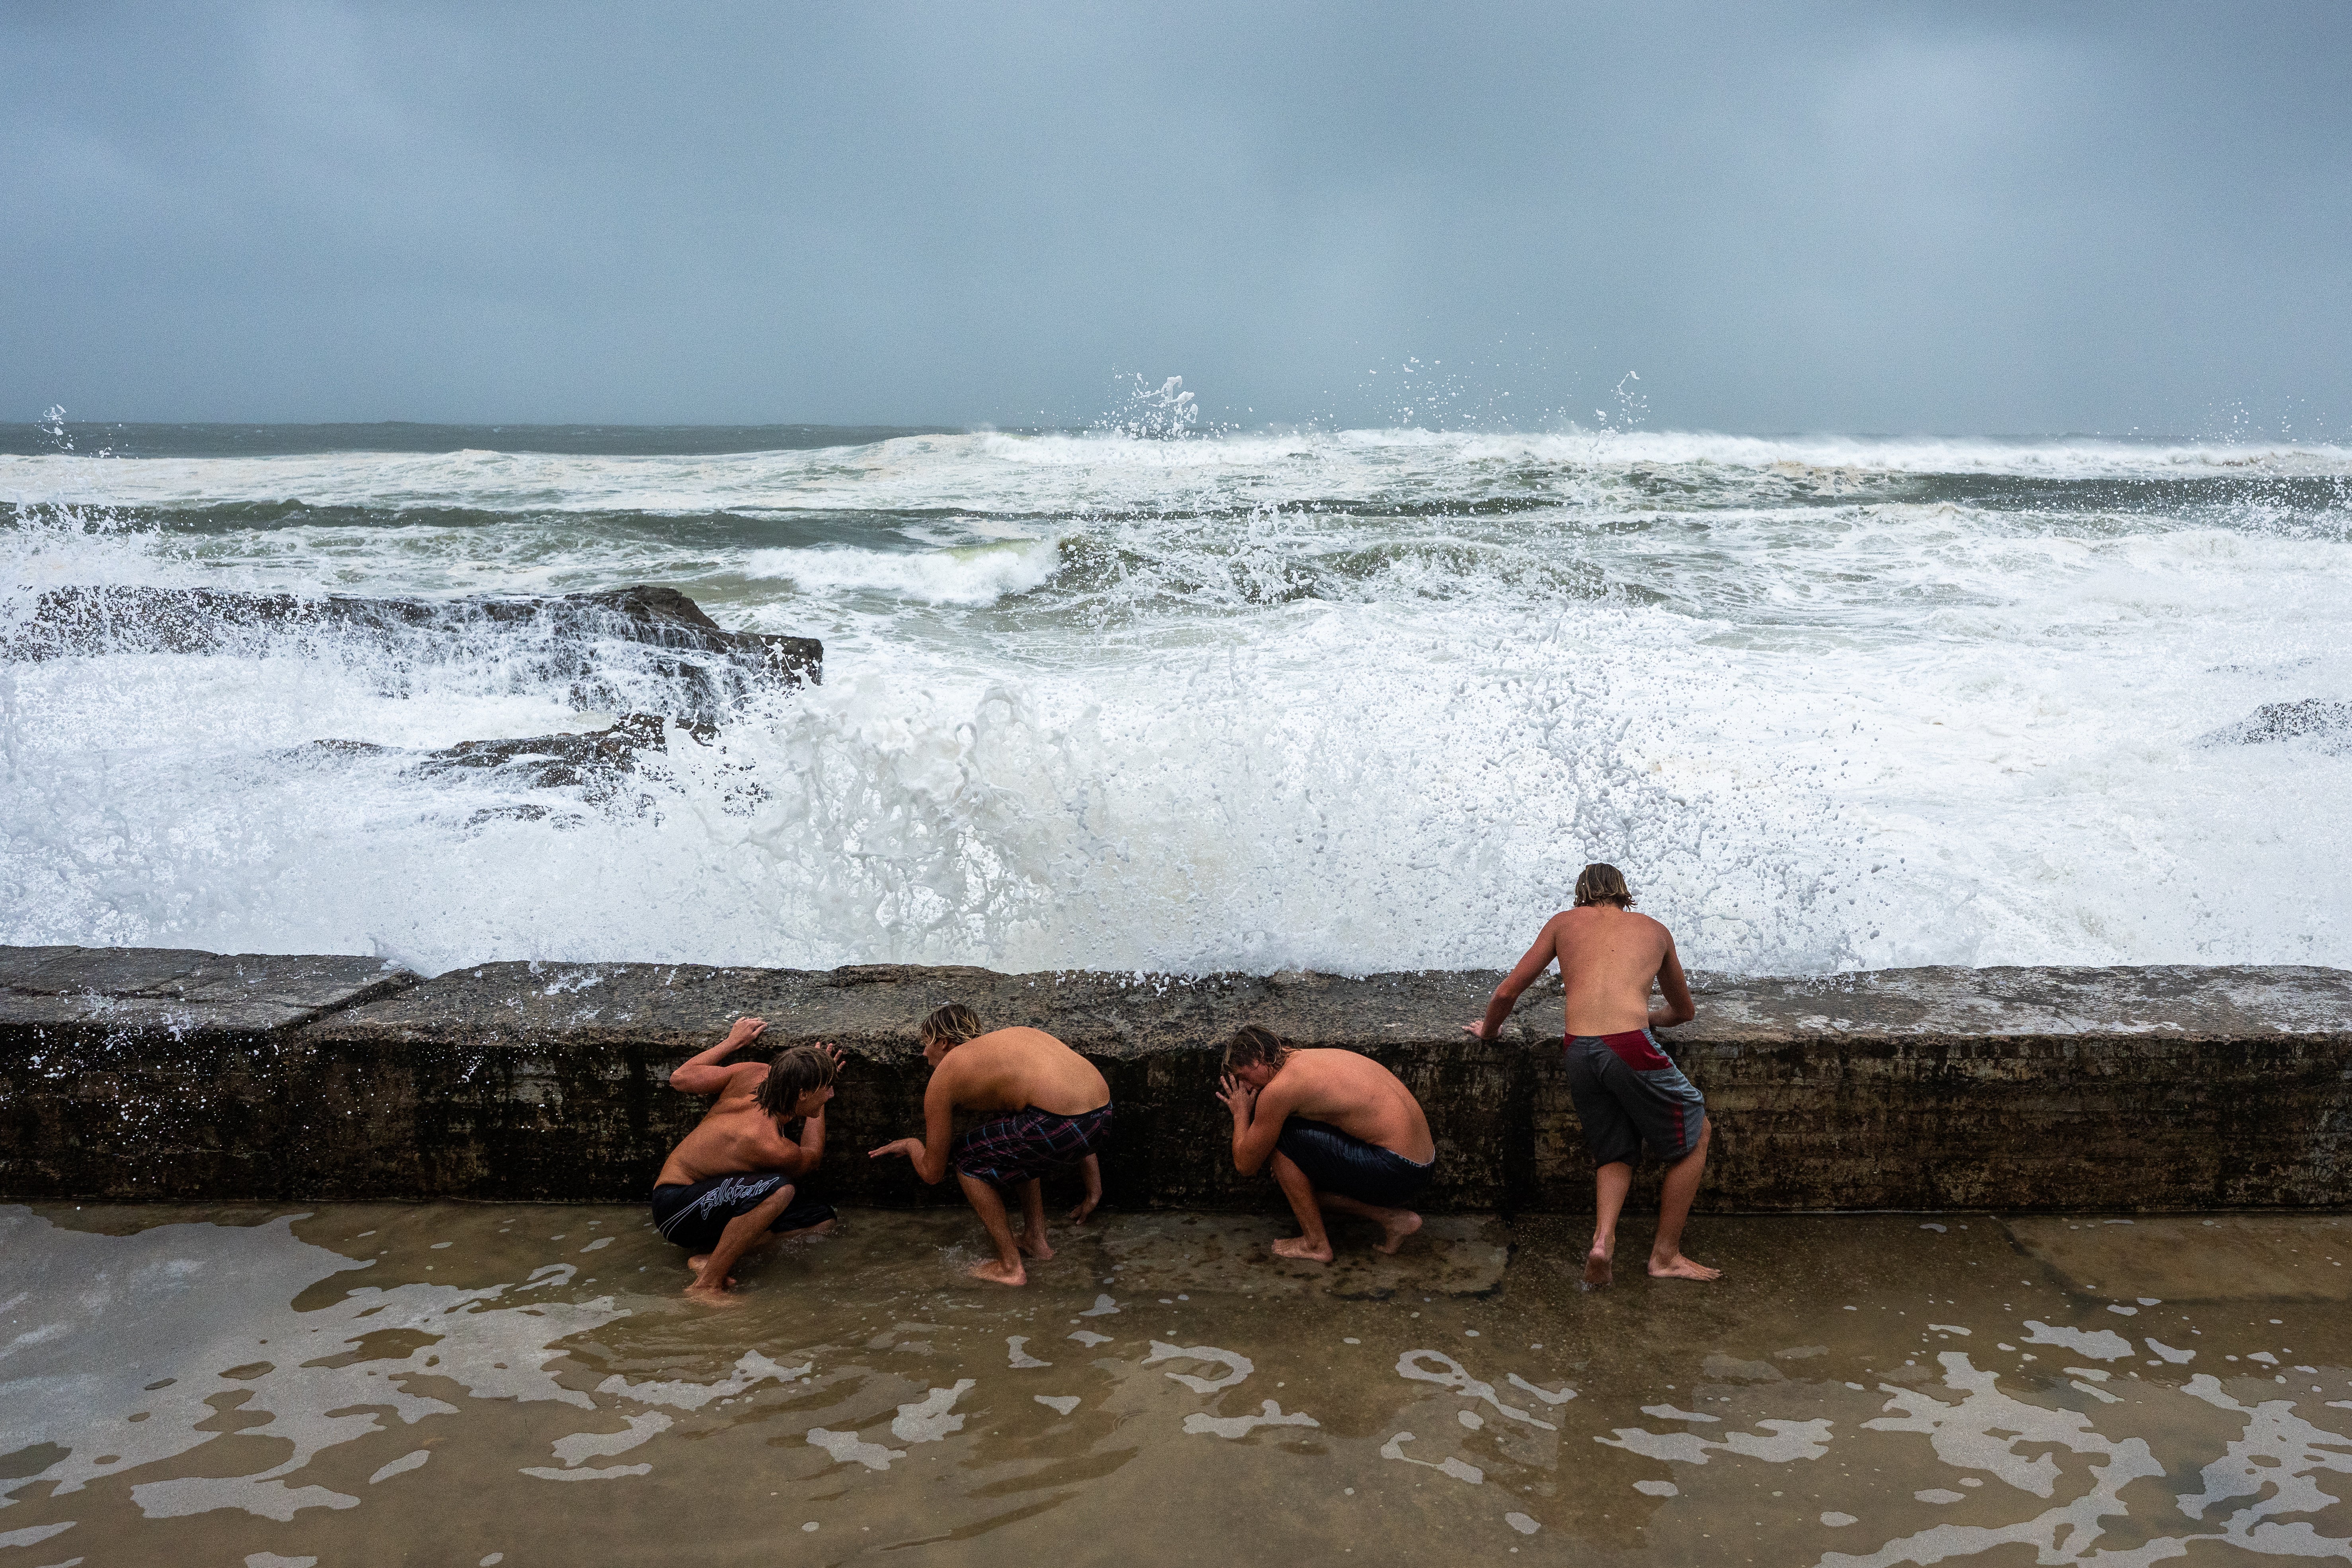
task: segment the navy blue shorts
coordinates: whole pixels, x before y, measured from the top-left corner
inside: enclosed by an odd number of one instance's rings
[[[1565,1042],[1568,1085],[1583,1128],[1587,1146],[1596,1164],[1635,1163],[1644,1144],[1664,1163],[1677,1162],[1696,1147],[1706,1123],[1704,1096],[1658,1047],[1654,1036],[1645,1029],[1598,1037],[1576,1037]]]
[[[1094,1110],[1067,1117],[1029,1107],[1003,1119],[980,1125],[956,1140],[950,1151],[950,1165],[959,1174],[973,1177],[999,1188],[1076,1168],[1090,1154],[1098,1154],[1108,1140],[1113,1111],[1109,1103]]]
[[[1435,1163],[1416,1163],[1395,1152],[1347,1133],[1338,1128],[1318,1121],[1294,1116],[1286,1119],[1276,1144],[1276,1150],[1297,1165],[1318,1192],[1333,1193],[1380,1207],[1402,1207],[1417,1197],[1432,1179]]]
[[[666,1239],[700,1254],[714,1248],[730,1221],[751,1212],[793,1179],[773,1172],[730,1173],[696,1183],[656,1185],[652,1196],[652,1213],[656,1227]],[[771,1232],[787,1232],[813,1227],[835,1217],[835,1210],[798,1192],[769,1227]]]

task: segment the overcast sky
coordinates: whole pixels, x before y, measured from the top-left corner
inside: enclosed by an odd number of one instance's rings
[[[1648,426],[1762,431],[2220,433],[2242,414],[2263,434],[2352,435],[2352,5],[153,5],[11,0],[0,9],[0,419],[63,403],[75,418],[1087,423],[1118,406],[1117,376],[1182,374],[1210,420],[1592,425],[1629,370]]]

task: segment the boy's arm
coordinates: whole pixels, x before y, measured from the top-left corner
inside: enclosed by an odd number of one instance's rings
[[[1556,916],[1544,926],[1535,942],[1494,993],[1484,1018],[1465,1026],[1465,1031],[1482,1040],[1496,1039],[1520,995],[1557,957],[1557,924],[1559,917]]]
[[[1696,1007],[1670,932],[1667,936],[1665,954],[1656,977],[1665,1005],[1661,1009],[1653,1009],[1648,1016],[1652,1029],[1670,1027],[1691,1021],[1696,1016]]]
[[[725,1039],[688,1060],[671,1072],[668,1081],[673,1088],[690,1094],[706,1097],[719,1093],[726,1088],[734,1068],[721,1064],[727,1055],[757,1038],[767,1027],[765,1021],[752,1016],[737,1019]]]
[[[1255,1174],[1271,1156],[1296,1097],[1293,1089],[1276,1080],[1259,1092],[1237,1079],[1228,1076],[1223,1079],[1221,1095],[1234,1117],[1232,1153],[1236,1171],[1244,1175]]]
[[[898,1140],[872,1151],[870,1158],[898,1152],[908,1157],[919,1177],[929,1184],[937,1184],[945,1179],[952,1131],[953,1099],[950,1075],[952,1057],[933,1071],[925,1097],[926,1133],[922,1139],[909,1138]]]
[[[785,1151],[778,1168],[796,1179],[804,1177],[817,1170],[822,1162],[825,1132],[823,1106],[804,1119],[797,1140],[782,1139]]]

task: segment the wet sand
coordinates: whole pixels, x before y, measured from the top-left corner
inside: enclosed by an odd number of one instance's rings
[[[1436,1218],[1392,1260],[1345,1228],[1332,1268],[1268,1259],[1271,1217],[1118,1214],[1054,1232],[1061,1251],[1016,1292],[966,1280],[979,1234],[961,1214],[848,1212],[836,1234],[750,1259],[740,1303],[719,1310],[681,1301],[682,1261],[634,1208],[511,1205],[39,1206],[0,1210],[0,1565],[77,1563],[823,1563],[865,1559],[988,1564],[1251,1561],[2107,1564],[2352,1556],[2352,1220],[2326,1215],[2114,1220],[1953,1215],[1699,1220],[1689,1249],[1727,1271],[1714,1287],[1642,1278],[1645,1227],[1625,1235],[1616,1288],[1580,1289],[1582,1233],[1570,1219]]]

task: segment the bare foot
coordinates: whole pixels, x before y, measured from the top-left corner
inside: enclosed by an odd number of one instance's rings
[[[734,1282],[730,1279],[726,1286],[713,1286],[703,1283],[698,1277],[697,1282],[688,1287],[684,1293],[687,1299],[702,1305],[732,1307],[743,1304],[747,1298],[729,1289]]]
[[[1013,1287],[1024,1286],[1026,1281],[1025,1271],[1017,1259],[1009,1265],[992,1258],[974,1263],[966,1271],[972,1277],[984,1281]]]
[[[1319,1245],[1311,1243],[1304,1237],[1274,1241],[1271,1245],[1271,1250],[1276,1256],[1319,1263],[1328,1263],[1332,1260],[1333,1251],[1327,1241]]]
[[[1411,1211],[1391,1211],[1392,1217],[1382,1218],[1380,1222],[1384,1231],[1384,1238],[1378,1246],[1378,1250],[1384,1254],[1395,1254],[1404,1239],[1421,1228],[1423,1222],[1421,1216]]]
[[[1654,1254],[1648,1264],[1648,1273],[1654,1278],[1675,1278],[1710,1282],[1721,1277],[1721,1270],[1697,1264],[1678,1253],[1662,1263]]]
[[[1031,1241],[1028,1231],[1024,1230],[1016,1239],[1016,1247],[1025,1256],[1035,1260],[1046,1260],[1054,1258],[1055,1252],[1042,1229],[1038,1232],[1034,1243]]]
[[[1605,1288],[1612,1282],[1613,1239],[1595,1239],[1585,1261],[1583,1281],[1587,1288]]]

